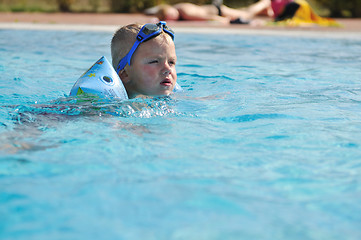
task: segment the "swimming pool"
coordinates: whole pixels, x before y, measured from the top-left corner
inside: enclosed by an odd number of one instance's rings
[[[274,239],[360,239],[361,205],[361,86],[361,39],[334,39],[328,38],[226,34],[198,34],[180,33],[176,35],[178,81],[185,91],[166,98],[125,102],[77,102],[67,97],[76,79],[103,54],[109,59],[110,32],[0,30],[0,58],[1,82],[0,111],[0,239],[8,239]],[[131,107],[138,103],[149,106],[137,109]]]

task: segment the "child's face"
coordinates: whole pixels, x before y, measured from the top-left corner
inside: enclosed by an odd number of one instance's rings
[[[158,95],[168,95],[172,92],[177,80],[177,76],[175,66],[177,60],[174,43],[170,37],[165,34],[162,34],[154,38],[145,42],[141,43],[133,55],[130,66],[127,65],[125,69],[126,73],[124,79],[122,79],[124,82],[130,98],[134,98],[138,95],[149,95],[153,96]]]

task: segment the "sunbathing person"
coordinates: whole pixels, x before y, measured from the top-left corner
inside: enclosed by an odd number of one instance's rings
[[[155,15],[160,20],[179,20],[202,21],[215,21],[220,22],[225,24],[232,23],[248,23],[253,20],[254,17],[264,11],[270,7],[270,0],[261,0],[256,3],[251,5],[247,8],[235,9],[228,7],[222,4],[222,1],[213,1],[213,3],[209,5],[198,5],[190,3],[179,3],[172,6],[168,5],[161,5],[145,10],[145,14],[151,15]]]

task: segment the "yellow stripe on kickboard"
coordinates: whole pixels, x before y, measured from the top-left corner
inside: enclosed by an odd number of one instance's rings
[[[80,87],[79,87],[76,95],[81,95],[85,93]]]
[[[98,100],[99,98],[99,96],[95,94],[89,93],[88,93],[84,91],[79,87],[77,91],[76,97],[77,95],[78,97],[79,102],[85,102],[89,101]]]

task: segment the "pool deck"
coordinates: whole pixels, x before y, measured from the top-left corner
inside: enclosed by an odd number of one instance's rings
[[[141,23],[154,22],[155,18],[141,14],[116,14],[112,13],[106,14],[100,13],[96,14],[88,13],[0,13],[0,29],[45,29],[68,30],[74,30],[114,31],[120,26],[136,22]],[[214,22],[190,21],[176,21],[168,22],[169,25],[177,31],[186,32],[203,32],[219,34],[220,33],[247,34],[286,35],[297,36],[331,37],[340,38],[354,38],[361,39],[361,19],[336,19],[343,27],[296,27],[268,26],[254,24],[240,25],[224,25]],[[266,17],[261,17],[257,19],[261,22],[269,21],[270,19]]]

